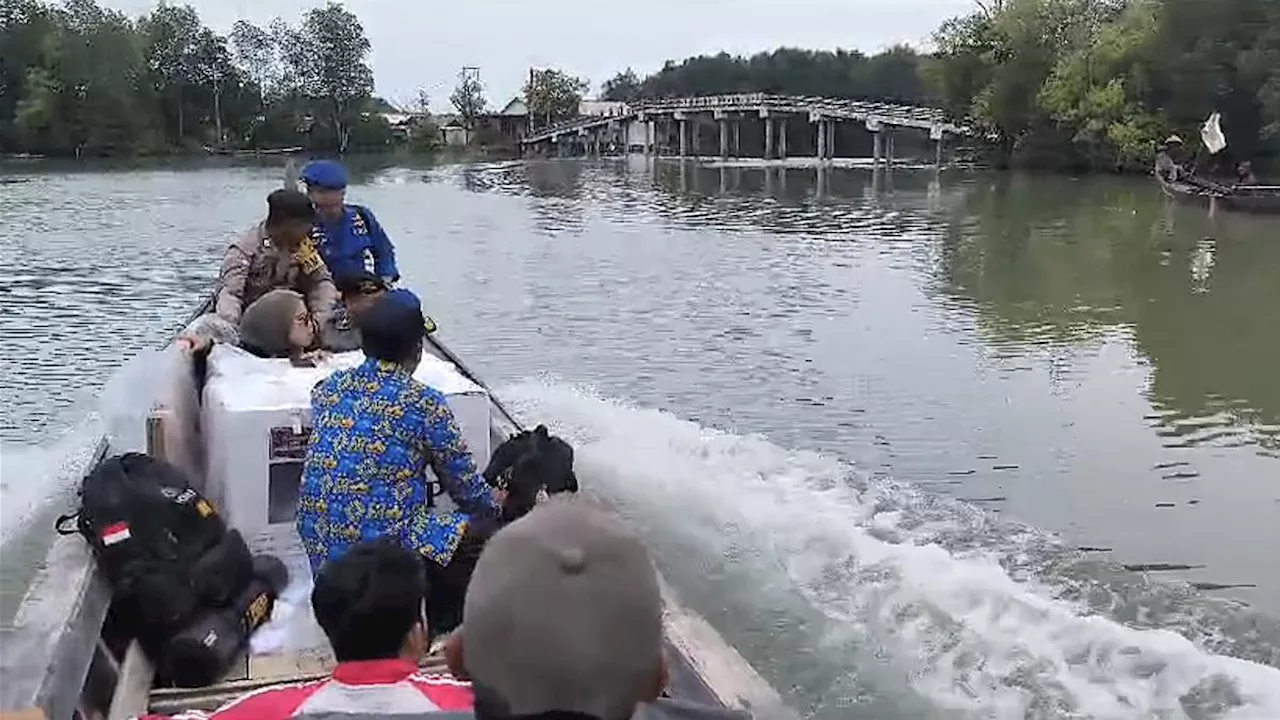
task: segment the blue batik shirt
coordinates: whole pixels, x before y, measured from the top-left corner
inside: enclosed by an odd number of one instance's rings
[[[356,543],[387,536],[443,565],[449,563],[473,515],[493,516],[499,511],[492,490],[480,476],[442,393],[416,380],[401,366],[371,359],[357,367],[340,370],[316,385],[312,392],[312,431],[302,475],[297,528],[314,572]],[[460,511],[448,512],[428,508],[430,466]]]
[[[313,228],[312,237],[334,278],[367,270],[365,257],[371,257],[373,262],[372,272],[380,277],[394,280],[399,278],[393,245],[385,232],[369,209],[359,205],[344,205],[342,217],[332,223],[320,221]]]

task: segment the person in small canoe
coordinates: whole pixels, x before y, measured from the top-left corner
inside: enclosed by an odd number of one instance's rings
[[[340,558],[325,564],[316,576],[310,600],[315,619],[327,637],[338,664],[329,677],[316,681],[283,684],[247,693],[209,714],[190,710],[167,720],[279,720],[304,716],[339,717],[360,713],[377,713],[379,717],[428,716],[439,713],[470,713],[475,699],[469,683],[447,675],[423,675],[417,665],[428,649],[425,604],[427,585],[423,565],[417,555],[388,539],[359,543]],[[166,720],[163,716],[150,715],[141,720]]]
[[[1243,161],[1238,164],[1236,170],[1236,183],[1239,185],[1256,185],[1258,182],[1250,161]]]
[[[314,571],[345,554],[354,543],[379,537],[389,537],[424,557],[432,593],[428,604],[433,632],[448,633],[460,621],[462,601],[475,554],[498,524],[501,511],[499,495],[480,475],[444,394],[412,377],[422,357],[428,329],[416,295],[401,288],[384,294],[357,317],[366,361],[357,367],[339,370],[317,384],[311,394],[312,431],[301,478],[297,529]],[[446,512],[436,506],[434,483],[438,482],[459,510]]]
[[[308,196],[316,206],[317,220],[311,231],[311,237],[334,276],[345,275],[368,269],[367,261],[372,259],[372,271],[389,284],[397,281],[399,277],[393,244],[368,207],[344,203],[348,181],[347,172],[341,164],[331,160],[316,160],[306,165],[301,172],[301,178],[306,187]]]
[[[1166,183],[1184,182],[1189,174],[1183,167],[1181,163],[1183,150],[1183,141],[1178,135],[1172,135],[1161,144],[1156,156],[1154,169],[1157,178]]]
[[[339,297],[330,272],[309,237],[317,212],[310,200],[299,191],[280,189],[268,195],[268,214],[266,220],[253,227],[228,247],[221,267],[219,288],[215,302],[215,313],[229,323],[238,324],[245,308],[260,297],[277,288],[288,288],[303,294],[311,314],[323,323],[330,315]]]

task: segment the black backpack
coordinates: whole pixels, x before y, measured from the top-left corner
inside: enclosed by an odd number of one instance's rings
[[[58,518],[57,529],[61,534],[79,533],[88,541],[100,569],[113,591],[113,612],[117,620],[149,651],[154,651],[187,624],[200,608],[224,605],[248,583],[252,573],[252,559],[243,539],[237,531],[229,531],[212,504],[190,485],[183,473],[172,465],[136,452],[103,459],[82,481],[78,512]]]

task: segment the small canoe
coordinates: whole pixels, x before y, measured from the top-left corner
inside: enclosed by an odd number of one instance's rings
[[[246,647],[222,680],[212,686],[194,689],[157,686],[155,667],[134,639],[116,635],[107,619],[112,596],[97,572],[86,543],[78,536],[58,537],[17,611],[12,627],[0,634],[0,709],[5,716],[68,720],[74,718],[122,720],[147,712],[171,714],[183,710],[210,710],[242,694],[266,686],[323,678],[335,665],[326,643],[314,636],[312,644],[290,643],[285,649]],[[727,710],[751,710],[759,718],[798,719],[769,684],[701,618],[681,605],[664,582],[667,656],[672,665],[671,697]],[[182,467],[206,493],[216,451],[212,427],[204,427],[208,409],[189,359],[176,352],[171,376],[156,378],[160,390],[128,450],[143,442],[148,453]],[[444,365],[482,390],[488,406],[483,417],[489,424],[488,448],[496,448],[519,427],[500,402],[448,348],[434,338],[422,361]],[[309,580],[305,557],[291,522],[278,523],[248,542],[255,552],[271,552],[289,565],[292,580]],[[104,437],[85,471],[109,455],[122,451]],[[429,671],[444,671],[438,645],[422,665]],[[221,421],[217,433],[258,430]],[[262,466],[259,480],[274,483],[276,466]],[[223,514],[250,539],[250,534],[223,507]],[[303,408],[286,409],[303,423]],[[325,368],[306,368],[298,372],[323,373]],[[193,318],[210,307],[207,301]],[[238,385],[247,378],[233,377]]]
[[[1280,214],[1280,186],[1266,185],[1245,185],[1221,186],[1221,190],[1208,188],[1187,183],[1170,183],[1160,182],[1161,189],[1168,196],[1178,201],[1208,208],[1214,206],[1219,209],[1250,214]]]

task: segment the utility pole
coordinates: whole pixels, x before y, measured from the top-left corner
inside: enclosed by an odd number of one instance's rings
[[[532,135],[534,128],[534,118],[532,110],[530,106],[530,96],[535,86],[535,77],[536,73],[535,69],[531,67],[529,71],[529,82],[527,87],[530,92],[525,92],[524,102],[526,107],[527,125],[527,133]]]

